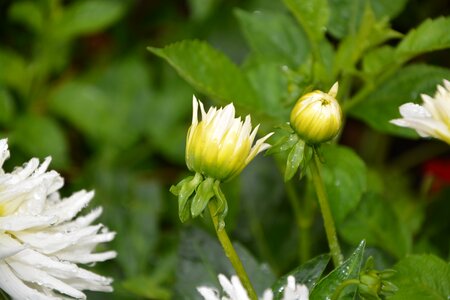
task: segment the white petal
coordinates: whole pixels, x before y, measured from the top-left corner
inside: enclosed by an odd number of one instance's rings
[[[3,233],[0,232],[0,260],[11,256],[16,254],[25,249],[25,247],[24,246],[13,239],[7,234]]]
[[[24,264],[17,261],[10,261],[9,263],[11,269],[13,269],[17,276],[24,281],[31,282],[39,285],[45,287],[56,290],[62,293],[70,296],[74,298],[84,299],[86,298],[85,294],[67,284],[62,281],[55,278],[49,275],[48,273],[33,267],[29,265]]]
[[[12,216],[0,217],[0,230],[7,231],[19,231],[24,230],[35,227],[49,226],[50,225],[56,223],[57,219],[53,216],[33,216],[21,215]]]
[[[7,139],[1,139],[0,142],[0,167],[2,167],[5,160],[8,159],[10,154],[8,150]],[[0,172],[1,175],[2,171],[2,169]]]
[[[26,285],[14,274],[6,263],[6,262],[0,260],[0,288],[7,293],[14,299],[20,300],[22,299],[45,300],[58,300],[58,298],[43,294],[34,289],[32,289]]]
[[[271,289],[268,289],[264,291],[263,296],[261,300],[272,300],[273,298],[273,293]]]
[[[205,300],[220,300],[218,293],[215,289],[203,286],[199,286],[201,287],[197,287],[197,290]]]
[[[422,106],[414,103],[407,103],[405,104],[404,104],[399,107],[400,113],[404,118],[427,118],[431,117],[431,115],[429,111]]]
[[[93,197],[94,195],[93,191],[89,192],[82,190],[75,193],[69,197],[50,207],[46,208],[45,214],[48,215],[54,216],[58,218],[58,223],[62,223],[62,222],[70,220],[74,217],[85,207],[86,207]]]

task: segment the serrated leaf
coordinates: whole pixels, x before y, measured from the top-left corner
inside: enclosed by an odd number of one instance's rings
[[[79,35],[93,33],[101,30],[109,26],[115,22],[125,13],[125,5],[119,1],[93,0],[85,0],[83,1],[77,1],[66,7],[64,14],[54,26],[56,35],[62,38],[72,38]]]
[[[316,0],[312,1],[296,0],[284,0],[285,4],[293,14],[301,25],[307,34],[310,40],[319,41],[323,38],[328,22],[330,12],[327,0]]]
[[[412,242],[412,236],[408,234],[403,225],[391,207],[378,195],[374,193],[366,193],[362,198],[357,208],[347,216],[346,220],[342,222],[338,228],[339,232],[344,239],[353,244],[357,243],[360,239],[365,239],[368,245],[375,246],[384,250],[394,256],[398,258],[402,257],[411,250]]]
[[[324,163],[322,167],[322,174],[331,209],[333,215],[336,223],[342,222],[349,213],[357,206],[366,187],[367,170],[363,160],[352,150],[346,147],[334,145],[325,145],[321,147]]]
[[[399,300],[401,299],[422,300],[446,300],[450,295],[450,264],[433,255],[411,255],[398,262],[393,268],[398,272],[388,280],[397,286],[399,290],[392,296],[387,299]]]
[[[280,13],[258,12],[251,13],[241,10],[236,10],[236,14],[245,37],[253,52],[265,62],[270,61],[276,62],[280,64],[286,64],[290,66],[295,67],[303,63],[306,58],[309,51],[309,45],[307,37],[290,16]]]
[[[272,290],[274,293],[274,300],[281,300],[284,293],[284,289],[286,285],[288,276],[294,276],[297,283],[305,284],[310,291],[314,287],[316,283],[319,279],[324,271],[331,257],[327,254],[322,254],[308,261],[287,274],[278,279],[272,286]]]
[[[450,69],[427,65],[410,65],[400,70],[365,99],[352,108],[349,112],[353,116],[362,120],[378,131],[384,132],[406,137],[417,137],[417,134],[411,129],[402,128],[389,123],[390,120],[400,118],[399,106],[407,102],[416,102],[421,103],[419,95],[422,93],[434,95],[437,84],[442,84],[442,80],[446,78],[450,78]]]
[[[361,267],[363,260],[363,256],[365,248],[365,243],[363,240],[356,249],[348,259],[341,265],[335,269],[325,277],[315,286],[311,292],[309,300],[317,300],[330,299],[336,290],[337,287],[341,285],[345,280],[351,279],[358,278]],[[351,288],[348,288],[343,291],[348,293]],[[351,294],[355,292],[350,291]]]
[[[42,159],[48,156],[52,156],[52,166],[59,168],[64,167],[68,161],[68,151],[66,142],[63,131],[60,127],[59,124],[49,117],[33,115],[26,115],[14,121],[14,130],[11,134],[11,142],[19,147],[28,155]]]
[[[233,102],[238,106],[247,108],[247,110],[255,111],[261,108],[261,104],[246,77],[243,73],[227,56],[210,46],[208,43],[199,41],[186,40],[184,41],[175,43],[160,49],[149,47],[148,49],[153,53],[166,60],[170,65],[176,69],[179,74],[195,88],[201,92],[218,101],[223,105]]]
[[[411,30],[404,38],[396,48],[396,58],[404,61],[423,53],[433,51],[449,48],[450,46],[450,36],[449,32],[450,24],[450,17],[442,17],[435,19],[428,19],[416,28]]]

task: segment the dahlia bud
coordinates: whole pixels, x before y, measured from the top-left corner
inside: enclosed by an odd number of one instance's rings
[[[328,93],[317,90],[306,94],[299,99],[291,112],[290,121],[291,126],[300,138],[309,144],[317,144],[328,141],[335,137],[340,130],[342,123],[342,113],[338,102],[335,98],[338,91],[338,83],[336,82],[332,87]]]
[[[222,181],[226,181],[230,179],[241,172],[246,165],[259,153],[270,147],[270,145],[264,142],[273,134],[271,133],[256,141],[255,145],[251,146],[256,136],[259,125],[252,130],[250,115],[246,116],[244,123],[240,117],[235,119],[235,110],[232,103],[223,108],[218,109],[214,107],[205,112],[203,104],[194,97],[193,100],[193,113],[192,124],[188,132],[186,150],[186,161],[187,165],[190,170],[208,177]],[[200,106],[202,120],[198,122],[198,106]]]
[[[228,208],[225,196],[220,188],[220,183],[229,180],[240,173],[247,164],[259,153],[271,147],[265,141],[273,134],[271,133],[258,140],[252,145],[257,133],[259,125],[252,130],[250,115],[246,116],[244,123],[240,118],[235,118],[235,109],[232,103],[223,108],[212,107],[206,112],[202,103],[193,96],[193,112],[192,123],[187,135],[186,152],[186,163],[189,170],[196,172],[194,176],[187,177],[176,185],[171,187],[170,191],[178,197],[180,221],[184,222],[191,217],[196,217],[203,213],[210,201],[215,201],[217,208],[215,213],[219,218],[219,229],[223,227]],[[198,121],[198,111],[199,105],[202,119]]]

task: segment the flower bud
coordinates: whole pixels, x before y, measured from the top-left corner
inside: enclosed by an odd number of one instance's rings
[[[186,150],[186,162],[189,169],[204,176],[216,179],[222,181],[228,180],[240,173],[245,166],[260,152],[270,147],[270,145],[264,142],[273,134],[271,133],[256,141],[255,145],[251,146],[256,136],[259,125],[252,130],[250,115],[246,116],[245,121],[241,122],[241,118],[235,118],[235,109],[232,103],[223,108],[218,108],[212,107],[206,112],[201,102],[197,100],[194,95],[193,100],[193,113],[192,124],[188,132]],[[198,122],[198,106],[200,106],[202,120]]]
[[[318,90],[306,94],[299,99],[295,105],[291,113],[290,120],[291,127],[299,136],[302,139],[309,144],[317,144],[328,141],[335,137],[338,133],[342,124],[342,113],[338,102],[335,98],[338,90],[338,83],[336,82],[327,94]]]

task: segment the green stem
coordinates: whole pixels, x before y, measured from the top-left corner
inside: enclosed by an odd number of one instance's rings
[[[299,258],[301,263],[305,262],[310,258],[311,254],[311,243],[310,234],[312,223],[313,208],[312,210],[307,203],[309,199],[306,195],[304,199],[304,203],[302,210],[300,198],[298,197],[298,193],[291,179],[290,181],[286,182],[286,189],[287,195],[293,210],[299,231]]]
[[[343,259],[337,237],[334,222],[328,201],[327,196],[320,172],[319,165],[319,159],[317,154],[314,150],[313,159],[309,165],[311,170],[313,183],[315,188],[319,203],[323,219],[327,238],[333,262],[336,267],[342,264]]]
[[[339,297],[342,292],[347,286],[355,284],[359,284],[360,282],[359,280],[355,279],[350,279],[341,283],[336,289],[331,298],[331,300],[338,300]]]
[[[258,298],[256,293],[245,270],[243,265],[232,244],[230,240],[224,227],[221,227],[219,223],[219,218],[216,213],[217,211],[217,206],[215,201],[211,200],[208,205],[210,214],[216,231],[217,236],[223,248],[226,255],[230,261],[236,272],[242,284],[246,290],[248,295],[251,300],[257,300]]]

